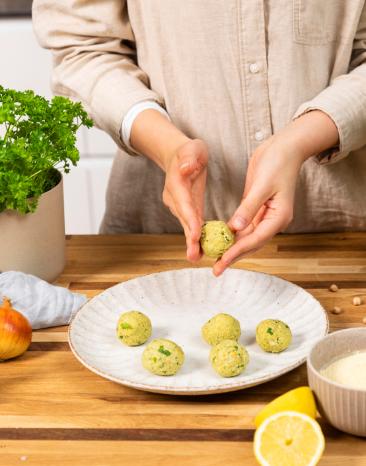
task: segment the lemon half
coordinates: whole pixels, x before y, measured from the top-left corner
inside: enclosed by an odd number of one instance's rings
[[[308,415],[294,411],[283,411],[275,414],[265,419],[257,430],[254,437],[254,455],[261,466],[315,466],[320,459],[324,450],[325,444],[324,436],[318,423]]]

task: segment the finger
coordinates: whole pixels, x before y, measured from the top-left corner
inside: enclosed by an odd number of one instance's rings
[[[164,193],[164,203],[168,208],[172,214],[173,215],[178,219],[181,224],[182,228],[183,228],[186,239],[186,243],[188,240],[189,235],[190,235],[188,226],[185,221],[179,214],[175,206],[174,200],[173,199],[169,193],[165,192]],[[188,248],[188,243],[187,246]]]
[[[237,233],[237,239],[238,239],[252,233],[255,229],[262,219],[267,208],[266,205],[263,205],[255,216],[252,221],[244,230],[239,231],[235,232]]]
[[[202,256],[202,253],[200,249],[200,244],[198,243],[192,243],[188,246],[187,251],[187,258],[189,261],[194,263],[200,260]]]
[[[201,233],[201,222],[198,218],[196,213],[196,219],[191,220],[190,226],[187,222],[186,219],[187,216],[191,215],[191,211],[187,211],[185,204],[179,204],[173,196],[171,200],[175,214],[181,223],[183,227],[186,239],[187,249],[187,260],[194,262],[198,261],[201,257],[201,253],[199,241]]]
[[[227,264],[223,264],[220,260],[215,263],[215,264],[213,268],[213,272],[215,276],[219,276],[233,263]],[[236,258],[236,261],[240,260],[244,258],[253,254],[259,250],[259,248],[256,248],[240,255],[240,256]]]
[[[205,191],[207,172],[205,169],[194,182],[192,188],[192,194],[193,202],[199,217],[202,227],[204,215]]]
[[[180,222],[183,228],[186,240],[187,252],[187,259],[190,261],[195,262],[199,260],[202,255],[199,242],[203,220],[198,217],[196,212],[189,205],[189,198],[185,193],[183,196],[188,204],[188,208],[183,202],[183,208],[181,203],[178,202],[175,195],[172,195],[167,186],[165,187],[163,194],[163,202],[168,207],[171,212]],[[186,218],[190,218],[193,214],[195,217],[188,225]]]
[[[175,208],[179,216],[183,218],[190,232],[190,235],[193,242],[198,242],[201,234],[202,219],[199,215],[196,207],[193,201],[190,185],[181,182],[181,180],[173,178],[171,184],[172,188],[169,187],[169,191],[175,206]]]
[[[260,223],[264,216],[268,206],[268,201],[260,208],[255,216],[252,221],[253,228],[254,228]],[[240,234],[242,233],[241,231]]]
[[[255,224],[254,219],[245,229],[239,232],[237,232],[236,236],[236,240],[247,235],[252,233],[253,232],[255,228]]]
[[[187,249],[187,259],[194,262],[199,260],[202,256],[199,243],[203,221],[194,207],[192,201],[190,194],[187,189],[178,184],[177,183],[173,193],[170,192],[168,188],[165,189],[164,196],[164,202],[170,209],[173,215],[177,217],[182,225],[186,237]]]
[[[178,214],[176,215],[182,226],[184,231],[186,242],[186,249],[187,247],[186,253],[187,259],[192,262],[194,262],[198,261],[201,257],[201,255],[200,246],[198,242],[193,242],[192,240],[190,231],[183,218]]]
[[[242,254],[246,254],[255,249],[259,249],[276,234],[283,229],[288,222],[288,208],[284,207],[282,212],[275,212],[273,215],[271,212],[267,212],[262,220],[253,231],[252,233],[242,237],[226,252],[218,263],[217,263],[215,271],[219,274],[238,259]]]
[[[245,197],[243,198],[241,203],[228,223],[229,227],[235,231],[239,231],[243,230],[251,223],[265,203],[270,197],[271,193],[268,188],[262,189],[253,186],[249,191]]]
[[[187,228],[186,234],[187,240],[187,259],[190,261],[195,262],[199,260],[202,256],[200,246],[201,224],[198,219],[193,221],[193,229]],[[192,226],[192,220],[191,223]]]

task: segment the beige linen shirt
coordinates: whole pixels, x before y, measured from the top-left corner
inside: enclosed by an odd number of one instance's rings
[[[43,0],[33,0],[34,28],[41,44],[54,52],[52,87],[55,92],[81,100],[97,125],[111,135],[119,147],[113,168],[107,195],[107,207],[101,230],[106,233],[123,232],[175,232],[181,230],[178,222],[161,203],[164,173],[145,157],[130,157],[119,135],[124,116],[133,105],[144,100],[154,100],[166,108],[174,124],[191,137],[204,139],[208,145],[210,156],[206,197],[206,218],[228,219],[240,203],[247,167],[253,150],[266,138],[306,111],[319,108],[333,119],[339,130],[340,146],[330,153],[314,157],[304,164],[298,181],[294,219],[287,231],[294,232],[345,230],[366,230],[366,9],[364,0]]]

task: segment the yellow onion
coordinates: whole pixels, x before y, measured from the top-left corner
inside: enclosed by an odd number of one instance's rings
[[[32,329],[28,319],[19,312],[12,308],[10,299],[4,297],[3,303],[0,307],[0,360],[5,360],[13,358],[22,354],[27,350],[30,344],[32,336]]]

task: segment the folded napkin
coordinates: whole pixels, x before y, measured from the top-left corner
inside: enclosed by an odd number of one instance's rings
[[[9,271],[0,273],[0,304],[5,296],[11,300],[12,306],[26,316],[30,322],[33,329],[35,329],[65,325],[69,323],[76,312],[87,300],[86,296],[76,293],[72,293],[68,289],[58,286],[52,285],[34,276],[20,272]]]

